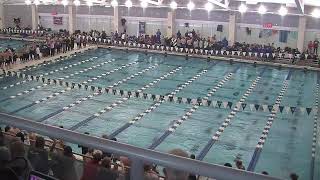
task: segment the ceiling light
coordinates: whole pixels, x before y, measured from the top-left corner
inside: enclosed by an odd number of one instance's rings
[[[140,4],[142,8],[147,8],[148,4],[149,3],[145,0],[143,0],[143,2],[142,0]]]
[[[178,6],[176,2],[174,1],[173,0],[170,4],[170,8],[173,9],[177,9],[177,5]]]
[[[34,3],[37,7],[40,3],[40,1],[38,0],[34,0]]]
[[[238,9],[240,13],[245,13],[247,10],[247,6],[245,4],[241,4]]]
[[[111,2],[111,6],[114,7],[118,6],[118,1],[116,0],[112,0]]]
[[[133,5],[131,0],[127,0],[125,3],[125,5],[127,8],[131,8]]]
[[[279,14],[279,15],[283,16],[287,15],[288,11],[286,7],[285,6],[281,6],[281,7],[278,12]]]
[[[31,5],[32,1],[31,3],[31,0],[25,0],[25,4],[27,5]]]
[[[76,6],[80,6],[80,4],[81,4],[79,0],[74,0],[74,5]]]
[[[212,3],[208,2],[205,4],[205,8],[209,13],[213,8],[213,7]]]
[[[68,4],[68,0],[62,0],[61,2],[63,6],[67,6]]]
[[[90,0],[88,0],[87,3],[87,4],[89,7],[93,6],[93,2]]]
[[[311,12],[312,17],[316,18],[320,18],[320,10],[318,9],[314,9],[312,13]]]
[[[265,14],[267,11],[266,7],[263,5],[261,5],[258,9],[258,13],[261,14]]]
[[[195,8],[195,4],[191,1],[187,4],[187,7],[190,11],[194,9]]]

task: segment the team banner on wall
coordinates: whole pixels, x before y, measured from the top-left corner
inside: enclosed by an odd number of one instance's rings
[[[261,104],[241,103],[239,102],[237,103],[229,101],[211,100],[196,98],[180,97],[169,95],[163,95],[151,94],[135,91],[127,91],[119,89],[105,88],[93,86],[74,83],[67,82],[60,80],[51,79],[32,75],[27,75],[20,73],[8,71],[4,71],[6,76],[15,76],[17,77],[35,81],[39,81],[43,83],[49,83],[52,81],[54,85],[66,86],[67,87],[82,89],[89,91],[99,92],[100,93],[105,92],[105,93],[123,97],[143,99],[155,101],[163,100],[163,101],[181,104],[189,104],[215,108],[228,109],[236,108],[242,111],[248,110],[251,111],[255,111],[270,112],[274,111],[282,113],[291,114],[297,113],[310,115],[312,113],[317,113],[319,108],[313,107],[305,107],[287,106],[275,105]]]
[[[56,25],[63,25],[63,17],[59,17],[53,16],[53,24]]]
[[[139,22],[139,33],[144,34],[145,34],[146,30],[146,22]]]
[[[272,29],[273,28],[273,24],[269,22],[270,23],[264,23],[263,26],[264,29]]]

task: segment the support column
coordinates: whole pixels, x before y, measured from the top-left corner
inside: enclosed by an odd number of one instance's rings
[[[229,16],[229,26],[228,30],[229,28],[228,41],[228,45],[231,46],[235,43],[236,27],[236,15],[232,13]]]
[[[113,31],[116,32],[116,30],[119,34],[120,30],[121,24],[120,20],[121,21],[120,17],[119,8],[120,7],[116,6],[115,5],[114,10],[113,25],[114,23]]]
[[[76,7],[74,5],[70,4],[69,6],[68,4],[68,30],[70,34],[73,34],[75,32],[76,24]]]
[[[36,5],[32,4],[31,7],[31,9],[32,13],[31,11],[32,17],[32,30],[37,30],[38,26],[39,23],[37,22],[39,21],[38,8]]]
[[[4,7],[3,2],[0,2],[0,29],[1,29],[5,28],[5,24],[4,21],[5,21],[4,16]]]
[[[304,50],[304,42],[305,38],[306,22],[307,20],[305,16],[300,16],[302,17],[299,17],[298,35],[297,43],[297,47],[300,52],[303,52]]]
[[[176,21],[175,23],[176,17],[176,11],[174,10],[170,11],[172,12],[168,12],[167,27],[167,37],[173,37],[171,36],[175,35],[176,31]]]

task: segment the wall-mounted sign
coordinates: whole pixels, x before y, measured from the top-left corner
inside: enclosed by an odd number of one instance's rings
[[[63,17],[58,17],[54,16],[53,19],[53,24],[56,25],[63,25]]]
[[[273,24],[271,23],[264,23],[263,26],[263,28],[268,29],[272,29],[273,28]]]

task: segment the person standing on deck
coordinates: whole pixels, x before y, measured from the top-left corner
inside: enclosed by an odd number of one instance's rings
[[[315,55],[318,55],[318,49],[319,43],[318,39],[316,39],[313,44],[314,52]]]

